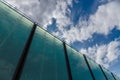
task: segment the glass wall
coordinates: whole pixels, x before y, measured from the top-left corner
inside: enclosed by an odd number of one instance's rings
[[[102,68],[108,80],[114,80],[113,76],[111,74],[111,72],[110,72],[104,68]]]
[[[73,49],[67,45],[66,44],[67,50],[67,51],[69,59],[71,69],[73,80],[93,80],[91,76],[90,72],[84,59],[83,55]]]
[[[63,42],[53,36],[44,30],[43,30],[38,25],[34,35],[25,63],[24,68],[23,66],[23,71],[21,75],[20,80],[68,80],[67,64],[66,63],[65,55],[64,51]],[[33,27],[33,23],[27,19],[23,16],[18,13],[0,1],[0,46],[0,80],[12,80],[12,78],[19,60],[24,49],[29,36],[30,36],[31,30]],[[93,78],[91,76],[90,71],[83,56],[83,55],[76,51],[72,48],[67,45],[66,46],[67,52],[70,65],[70,68],[73,80],[93,80]],[[94,75],[96,80],[105,80],[105,77],[102,72],[98,64],[94,63],[92,60],[87,58],[87,60]],[[114,80],[109,71],[106,71],[104,68],[103,70],[109,80]],[[120,80],[116,75],[115,74],[115,78],[118,80]]]
[[[120,77],[119,77],[114,74],[113,74],[116,80],[120,80]]]
[[[33,25],[33,23],[28,20],[14,11],[12,9],[5,5],[1,2],[0,3],[0,80],[11,80],[11,79],[13,75],[15,70],[18,63],[18,61],[21,55],[28,38],[29,35],[31,31],[31,29]]]
[[[64,54],[63,43],[59,40],[54,37],[40,28],[38,27],[37,27],[32,43],[30,49],[25,66],[23,70],[23,72],[20,80],[68,80],[68,76],[66,66],[65,58]]]
[[[92,59],[87,58],[87,60],[89,64],[94,76],[96,80],[106,80],[105,77],[98,64],[91,60]]]

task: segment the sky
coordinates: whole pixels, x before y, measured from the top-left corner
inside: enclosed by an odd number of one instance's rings
[[[15,7],[13,8],[19,9],[20,11],[28,16],[38,23],[46,30],[52,34],[56,36],[60,39],[64,41],[70,45],[78,51],[84,54],[85,54],[94,60],[99,64],[100,64],[105,67],[109,70],[116,74],[120,77],[120,0],[4,0]]]

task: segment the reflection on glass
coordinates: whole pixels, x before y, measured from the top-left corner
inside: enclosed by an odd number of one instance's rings
[[[91,68],[93,73],[96,80],[106,80],[105,77],[98,64],[97,64],[93,61],[91,59],[87,58],[88,64],[89,62],[90,68]]]
[[[116,80],[120,80],[120,77],[119,77],[114,74]]]
[[[72,74],[73,80],[92,80],[92,78],[90,72],[84,59],[83,55],[71,48],[72,47],[67,46],[67,51],[70,63],[71,70]]]
[[[14,11],[12,9],[5,5],[1,2],[0,3],[0,80],[11,80],[11,79],[13,75],[15,70],[18,63],[18,61],[21,55],[26,42],[30,33],[33,23],[26,19],[22,16]]]
[[[25,66],[23,70],[23,72],[20,80],[68,80],[67,70],[66,67],[64,53],[63,45],[62,45],[63,43],[57,39],[53,37],[53,36],[41,29],[42,28],[37,27],[32,43],[30,49]]]
[[[114,79],[110,72],[104,68],[102,68],[108,80],[114,80]]]

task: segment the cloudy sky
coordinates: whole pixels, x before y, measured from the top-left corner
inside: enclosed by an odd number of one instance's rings
[[[35,21],[39,23],[44,29],[48,30],[48,31],[62,40],[66,41],[69,44],[77,50],[87,55],[93,59],[98,63],[102,65],[111,71],[115,73],[120,76],[120,0],[4,0],[11,4],[16,8],[23,12],[25,14],[30,17]]]

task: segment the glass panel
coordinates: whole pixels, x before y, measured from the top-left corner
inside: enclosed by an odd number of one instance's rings
[[[46,32],[41,29],[42,28],[37,27],[37,29],[30,48],[29,55],[28,55],[26,63],[20,80],[68,80],[68,78],[66,66],[65,62],[64,51],[62,42],[54,38],[53,36]]]
[[[72,74],[73,80],[93,80],[91,76],[90,72],[84,59],[83,55],[73,49],[67,45],[66,48],[67,46],[67,51],[70,63],[71,70]]]
[[[93,61],[91,59],[87,58],[87,60],[91,68],[96,80],[106,80],[105,77],[98,64],[97,64]]]
[[[54,50],[55,48],[56,58],[55,56],[56,60],[55,60],[57,65],[56,66],[56,70],[57,74],[56,72],[57,79],[55,80],[68,80],[68,76],[66,64],[64,53],[63,42],[59,41],[61,40],[55,39],[55,43]],[[59,75],[60,75],[60,76],[59,77]]]
[[[114,80],[114,79],[110,72],[104,68],[102,68],[104,72],[107,77],[108,80]]]
[[[120,77],[119,77],[114,74],[112,75],[114,75],[116,80],[120,80]]]
[[[1,18],[0,23],[0,80],[11,80],[12,77],[16,67],[18,63],[18,61],[21,55],[26,42],[31,31],[31,30],[33,23],[23,17],[19,14],[14,11],[7,6],[5,5],[1,2],[0,3],[0,20]]]

